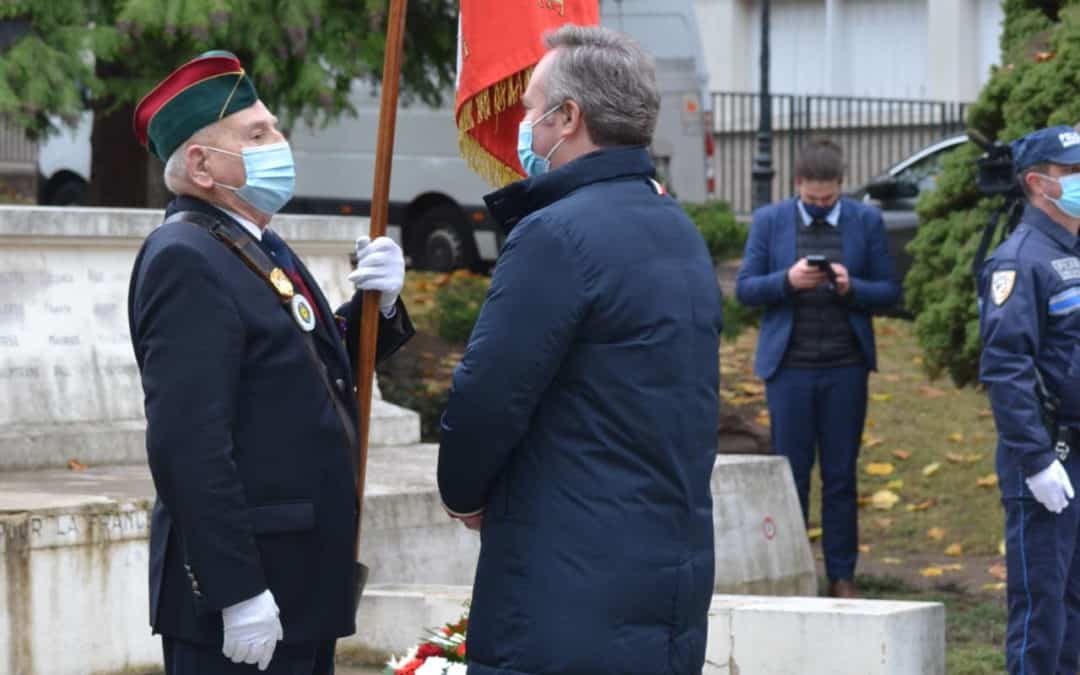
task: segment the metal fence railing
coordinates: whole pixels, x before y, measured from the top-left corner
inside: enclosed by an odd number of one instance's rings
[[[38,147],[36,143],[27,139],[24,132],[0,117],[0,174],[36,174],[37,169]]]
[[[810,139],[826,137],[838,143],[844,150],[847,163],[846,188],[854,189],[916,151],[939,140],[963,131],[967,104],[958,102],[829,96],[802,96],[779,94],[771,96],[773,137],[774,199],[786,198],[794,191],[794,165],[798,149]],[[730,203],[737,214],[751,211],[753,157],[756,151],[756,134],[759,122],[760,96],[747,92],[713,92],[712,97],[712,131],[715,143],[716,196]]]

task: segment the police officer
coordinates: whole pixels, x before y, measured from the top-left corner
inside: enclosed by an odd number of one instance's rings
[[[1006,517],[1008,625],[1006,647],[1010,674],[1076,674],[1080,668],[1080,507],[1074,499],[1074,486],[1080,482],[1080,452],[1076,451],[1080,422],[1080,243],[1080,134],[1065,125],[1036,131],[1012,143],[1012,151],[1027,204],[1019,226],[985,263],[979,281],[983,349],[979,376],[986,386],[998,430],[997,468]],[[1056,412],[1046,405],[1053,400]]]
[[[359,295],[334,313],[301,260],[269,226],[271,218],[291,197],[295,176],[291,150],[237,58],[226,52],[210,52],[182,66],[154,88],[137,106],[134,123],[136,137],[166,163],[166,184],[176,196],[167,209],[165,223],[148,236],[135,262],[129,297],[130,332],[145,394],[148,460],[158,496],[152,517],[150,551],[150,619],[154,632],[162,635],[166,673],[170,675],[229,675],[262,671],[293,675],[332,674],[335,639],[355,632],[353,541],[357,526],[355,401],[349,350],[359,331]],[[404,275],[403,253],[390,239],[358,240],[357,268],[348,278],[361,290],[381,291],[378,355],[385,357],[411,336],[412,328],[399,297]]]

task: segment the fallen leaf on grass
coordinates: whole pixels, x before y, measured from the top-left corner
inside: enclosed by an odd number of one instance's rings
[[[965,462],[964,455],[957,453],[950,452],[945,455],[946,462],[947,461],[954,464],[962,464]]]
[[[886,557],[881,559],[881,563],[888,565],[899,565],[903,564],[903,560],[899,558],[891,557]]]
[[[897,450],[892,451],[892,455],[897,459],[903,461],[910,459],[911,455],[909,451],[897,449]]]
[[[954,432],[948,436],[948,441],[955,443],[962,443],[964,440],[964,435],[959,432]]]
[[[903,489],[904,483],[903,479],[896,479],[889,481],[886,485],[887,488],[895,491],[899,491]]]
[[[884,438],[877,437],[871,434],[867,434],[863,436],[863,448],[868,449],[876,447],[880,445],[884,442]]]
[[[876,526],[883,530],[887,530],[893,526],[894,522],[894,518],[889,518],[880,517],[873,520]]]
[[[937,473],[941,469],[941,464],[936,462],[927,465],[922,469],[922,473],[924,477],[930,477]]]
[[[752,396],[759,396],[765,394],[765,387],[759,383],[751,382],[746,382],[739,384],[742,391]]]
[[[873,462],[866,465],[864,470],[866,474],[873,476],[886,476],[891,475],[894,471],[894,467],[891,463],[883,462]]]
[[[944,571],[940,567],[934,566],[930,566],[920,570],[920,575],[927,578],[934,577],[939,577],[943,575]]]
[[[930,385],[924,385],[918,388],[924,399],[934,399],[942,397],[946,395],[946,392]]]
[[[67,464],[68,470],[77,471],[83,471],[87,469],[87,466],[76,459],[70,459]]]
[[[857,547],[860,553],[867,554],[871,552],[871,546],[867,544],[861,544]]]
[[[823,532],[822,528],[818,527],[816,528],[811,528],[807,530],[807,536],[810,541],[816,541],[822,537]]]
[[[944,571],[963,571],[965,568],[964,564],[960,563],[954,563],[950,564],[946,564],[938,566]]]
[[[983,585],[982,589],[985,591],[1000,591],[1005,590],[1006,586],[1005,582],[998,582],[996,583],[988,583]]]
[[[927,510],[936,504],[936,500],[932,498],[913,504],[908,504],[906,508],[907,512],[919,512]]]
[[[901,376],[896,374],[885,374],[881,376],[883,380],[891,383],[895,383],[901,381]]]
[[[880,510],[891,510],[901,498],[890,490],[885,489],[877,492],[872,496],[871,503],[874,508]]]
[[[1007,569],[1005,564],[999,562],[991,566],[987,571],[990,576],[1000,581],[1005,581],[1007,578]]]
[[[946,529],[939,527],[934,527],[927,530],[927,535],[931,540],[936,541],[942,541],[946,534]]]
[[[891,400],[892,396],[889,394],[872,394],[871,397],[872,400],[878,402],[887,402]]]
[[[977,412],[977,418],[988,418],[993,416],[993,413],[991,409],[984,409]]]
[[[945,555],[951,557],[961,557],[963,554],[963,549],[962,545],[958,543],[954,543],[947,547],[944,552]]]
[[[995,488],[998,484],[998,478],[996,474],[991,474],[977,479],[976,483],[979,487],[988,488]]]
[[[916,365],[920,365],[924,363],[923,357],[919,356],[914,356],[911,360],[912,363]]]

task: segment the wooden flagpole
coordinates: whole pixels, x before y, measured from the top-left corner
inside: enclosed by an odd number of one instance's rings
[[[385,50],[379,125],[376,150],[375,171],[370,220],[370,236],[372,240],[386,233],[393,147],[395,133],[407,0],[390,0],[390,6]],[[365,490],[374,373],[378,328],[379,292],[369,291],[363,297],[356,380],[358,387],[359,441],[356,485],[361,522]],[[359,563],[361,527],[358,521],[355,545],[356,559]],[[366,577],[366,568],[360,573]],[[357,593],[362,592],[362,582]]]

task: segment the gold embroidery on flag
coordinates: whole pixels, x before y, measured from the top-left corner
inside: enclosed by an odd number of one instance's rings
[[[553,10],[557,7],[560,16],[565,16],[565,0],[538,0],[538,7],[545,8]]]
[[[504,122],[498,116],[516,106],[523,95],[535,67],[530,67],[513,74],[479,92],[461,105],[457,117],[460,152],[470,167],[491,184],[500,187],[521,179],[521,174],[498,159],[476,141],[469,133],[479,125],[493,121],[496,126]],[[520,120],[507,120],[516,129]]]

